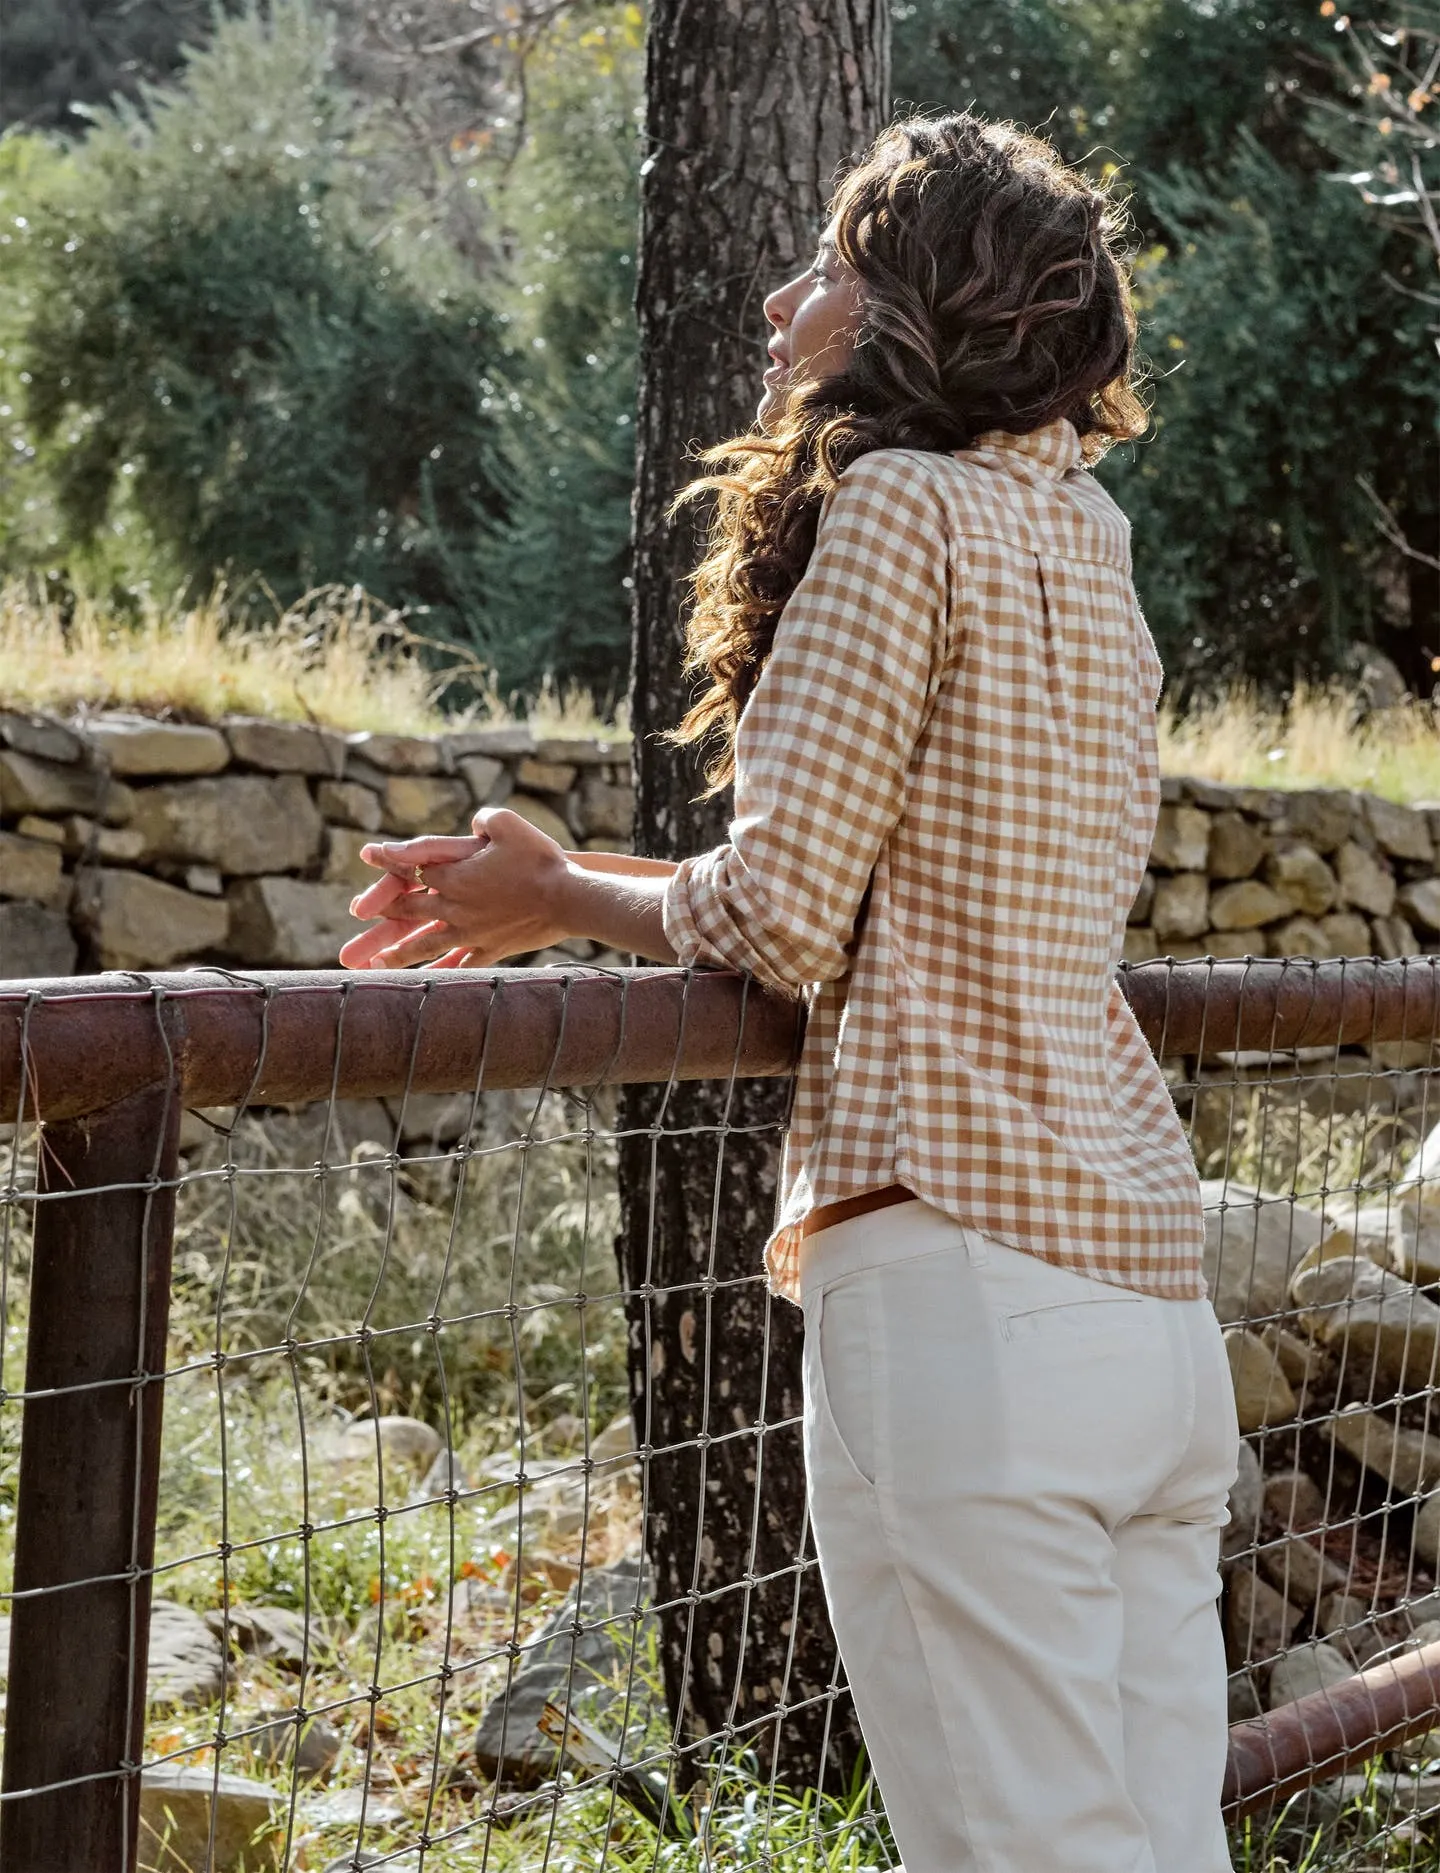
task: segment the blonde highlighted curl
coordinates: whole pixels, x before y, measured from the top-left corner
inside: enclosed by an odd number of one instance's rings
[[[880,448],[962,451],[993,429],[1024,435],[1062,417],[1075,424],[1087,462],[1144,432],[1149,418],[1134,381],[1135,322],[1123,249],[1124,219],[1109,196],[1063,162],[1048,143],[1010,126],[959,113],[892,124],[841,181],[830,205],[835,244],[861,284],[862,313],[853,357],[842,375],[793,383],[775,422],[723,442],[700,457],[710,471],[681,492],[676,506],[710,494],[716,502],[707,551],[693,575],[686,668],[709,682],[671,740],[711,744],[710,795],[733,779],[735,725],[770,653],[779,616],[811,557],[823,500],[855,459]]]

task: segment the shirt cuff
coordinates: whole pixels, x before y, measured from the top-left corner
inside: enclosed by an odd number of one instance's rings
[[[722,846],[713,851],[688,858],[680,862],[666,888],[662,902],[663,928],[668,941],[675,952],[678,964],[688,967],[700,964],[725,967],[736,966],[709,943],[701,930],[701,911],[697,898],[706,896],[707,871],[713,872],[715,862],[729,847]]]

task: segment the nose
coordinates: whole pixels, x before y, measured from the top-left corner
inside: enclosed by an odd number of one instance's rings
[[[768,322],[779,331],[783,331],[792,321],[794,308],[793,295],[796,282],[792,280],[773,290],[763,302],[763,313]]]

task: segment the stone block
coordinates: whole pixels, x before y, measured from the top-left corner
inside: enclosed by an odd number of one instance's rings
[[[1291,1421],[1297,1413],[1297,1402],[1291,1386],[1280,1368],[1273,1350],[1252,1330],[1236,1327],[1228,1330],[1224,1336],[1241,1433],[1248,1433]]]
[[[231,887],[228,896],[231,917],[230,950],[247,965],[257,967],[335,968],[339,948],[362,928],[348,913],[354,887],[347,884],[315,883],[288,877],[264,876],[247,879]]]
[[[48,902],[56,891],[63,873],[63,854],[55,844],[20,837],[14,834],[0,832],[0,898],[24,899],[42,903]]]
[[[1383,860],[1355,841],[1349,840],[1340,848],[1336,862],[1340,901],[1378,917],[1388,917],[1394,910],[1397,887],[1395,878]]]
[[[1283,1595],[1248,1568],[1233,1575],[1228,1588],[1225,1618],[1225,1630],[1231,1657],[1237,1663],[1266,1661],[1283,1652],[1300,1621],[1303,1609],[1290,1605]]]
[[[1391,1491],[1403,1496],[1428,1494],[1440,1484],[1440,1440],[1413,1429],[1401,1427],[1364,1406],[1350,1406],[1339,1412],[1329,1423],[1332,1441],[1380,1477]]]
[[[576,780],[578,769],[576,763],[545,760],[538,756],[522,758],[516,771],[516,783],[519,788],[533,792],[562,794],[568,792]]]
[[[1204,874],[1197,872],[1185,872],[1157,880],[1151,914],[1151,921],[1157,939],[1163,944],[1172,938],[1199,937],[1209,926],[1209,892]]]
[[[51,763],[14,750],[0,750],[0,809],[10,815],[35,814],[61,817],[75,812],[93,815],[100,814],[107,795],[107,778],[99,769],[87,765]]]
[[[1415,1513],[1413,1528],[1413,1553],[1415,1560],[1431,1575],[1440,1575],[1440,1493],[1433,1493],[1426,1496]]]
[[[215,864],[226,875],[244,876],[303,869],[318,856],[323,824],[303,778],[295,775],[265,776],[247,773],[141,789],[137,796],[133,824],[145,834],[147,859]]]
[[[317,788],[316,801],[319,812],[326,821],[372,833],[380,830],[382,823],[382,810],[380,795],[371,788],[349,781],[323,780]]]
[[[508,771],[504,762],[492,756],[476,754],[461,757],[456,763],[470,790],[473,803],[476,807],[495,803],[492,797],[502,779],[508,777]]]
[[[86,758],[87,750],[80,736],[53,718],[33,713],[0,711],[0,745],[41,760],[63,764],[79,763]]]
[[[1326,947],[1323,953],[1332,957],[1368,957],[1374,953],[1374,945],[1368,921],[1357,912],[1331,912],[1319,920],[1319,928],[1323,933]]]
[[[584,833],[630,839],[633,835],[634,788],[627,784],[614,785],[588,775],[582,781],[576,806],[578,821]]]
[[[1160,955],[1159,948],[1153,928],[1132,926],[1125,930],[1121,959],[1128,963],[1142,963]]]
[[[345,737],[347,759],[352,756],[387,774],[421,776],[437,773],[442,765],[442,751],[438,742],[428,738],[363,732]]]
[[[216,867],[196,864],[185,868],[183,879],[185,889],[193,893],[215,897],[223,896],[224,882],[221,874]]]
[[[233,758],[244,765],[269,772],[336,777],[343,773],[346,754],[345,737],[312,723],[281,722],[255,718],[227,718],[222,725]]]
[[[1242,1439],[1238,1449],[1237,1475],[1228,1497],[1228,1521],[1221,1534],[1221,1553],[1231,1559],[1254,1545],[1258,1535],[1263,1507],[1263,1472],[1253,1446]]]
[[[564,847],[569,848],[571,836],[569,828],[548,804],[527,795],[517,792],[510,795],[506,803],[508,809],[515,812]]]
[[[1249,932],[1210,932],[1202,941],[1203,952],[1216,960],[1232,960],[1257,955],[1261,949]]]
[[[1269,955],[1276,957],[1322,958],[1332,954],[1324,931],[1318,922],[1308,917],[1294,916],[1276,925],[1266,933],[1266,948]]]
[[[87,739],[104,755],[111,773],[126,777],[206,775],[216,774],[229,764],[230,750],[225,738],[218,730],[204,725],[158,721],[143,716],[118,714],[89,719],[86,726]]]
[[[1323,1349],[1271,1322],[1261,1330],[1261,1337],[1274,1353],[1279,1367],[1293,1386],[1302,1389],[1321,1376],[1329,1362]]]
[[[1311,1477],[1301,1469],[1279,1471],[1266,1478],[1264,1486],[1264,1502],[1266,1510],[1287,1530],[1301,1532],[1321,1527],[1327,1519],[1325,1494]]]
[[[1378,845],[1393,857],[1426,863],[1432,863],[1436,853],[1425,811],[1387,801],[1375,795],[1362,795],[1361,799],[1366,822]]]
[[[1143,925],[1148,919],[1153,903],[1155,888],[1155,880],[1152,874],[1147,871],[1141,879],[1140,885],[1127,917],[1127,922],[1131,925]]]
[[[1322,1598],[1345,1589],[1348,1579],[1347,1569],[1338,1558],[1341,1537],[1332,1534],[1328,1553],[1317,1542],[1300,1535],[1264,1543],[1256,1554],[1259,1565],[1274,1586],[1294,1605],[1314,1608]]]
[[[1312,1641],[1287,1653],[1277,1661],[1271,1673],[1267,1697],[1267,1709],[1274,1710],[1301,1697],[1331,1688],[1354,1676],[1354,1667],[1341,1651],[1323,1641]]]
[[[1285,1309],[1290,1275],[1303,1257],[1320,1242],[1325,1227],[1320,1217],[1281,1197],[1269,1197],[1237,1183],[1218,1179],[1201,1181],[1205,1231],[1203,1268],[1211,1301],[1222,1324],[1229,1325],[1276,1315]]]
[[[1440,878],[1428,878],[1411,882],[1402,887],[1396,896],[1399,908],[1410,921],[1429,934],[1440,932]]]
[[[66,916],[58,910],[25,901],[0,902],[0,979],[19,979],[68,976],[74,973],[77,956],[77,945]]]
[[[1217,812],[1232,810],[1236,803],[1236,791],[1233,787],[1196,777],[1185,777],[1181,783],[1177,796],[1188,798],[1198,806]]]
[[[1264,878],[1294,909],[1310,917],[1318,917],[1330,910],[1335,903],[1339,887],[1334,873],[1315,848],[1302,842],[1287,840],[1274,848],[1265,861]]]
[[[457,778],[403,773],[390,776],[385,785],[382,803],[382,820],[387,829],[407,835],[426,833],[451,834],[469,829],[465,823],[471,808],[470,790],[465,782]]]
[[[145,854],[145,839],[143,834],[133,826],[106,826],[82,815],[71,815],[65,823],[66,847],[68,852],[88,863],[98,862],[128,865],[138,863]]]
[[[1260,820],[1272,822],[1280,820],[1286,811],[1286,803],[1292,796],[1279,789],[1242,787],[1231,790],[1231,804],[1239,811]]]
[[[628,761],[630,744],[626,737],[542,737],[536,740],[534,752],[537,759],[547,762],[568,763],[583,766],[595,766]]]
[[[1291,907],[1275,890],[1257,879],[1244,879],[1221,886],[1211,895],[1209,905],[1210,920],[1216,930],[1252,929],[1282,919]]]
[[[62,846],[67,844],[66,826],[60,821],[31,814],[22,815],[14,830],[22,837],[35,839]]]
[[[536,749],[536,740],[531,730],[526,726],[510,725],[457,733],[446,737],[446,745],[455,761],[473,755],[485,755],[502,759],[517,759],[533,754]]]
[[[1280,811],[1275,820],[1275,832],[1308,844],[1321,854],[1334,852],[1349,838],[1354,822],[1354,799],[1349,793],[1337,790],[1305,790],[1280,795]]]
[[[1376,952],[1382,959],[1391,960],[1422,953],[1420,943],[1410,922],[1402,916],[1392,916],[1388,918],[1377,917],[1373,924]]]
[[[222,900],[195,895],[138,871],[86,867],[77,880],[76,919],[89,934],[103,968],[151,970],[162,969],[178,961],[226,947],[229,925],[228,908]]]
[[[322,882],[329,884],[344,884],[353,891],[377,882],[381,875],[376,869],[364,863],[359,856],[361,848],[372,841],[373,835],[352,827],[332,826],[326,829]]]
[[[1151,863],[1172,871],[1204,871],[1206,867],[1210,830],[1210,815],[1192,806],[1161,805],[1150,854]]]
[[[1212,820],[1206,870],[1212,879],[1231,881],[1252,876],[1265,853],[1266,841],[1258,825],[1232,809],[1216,815]]]

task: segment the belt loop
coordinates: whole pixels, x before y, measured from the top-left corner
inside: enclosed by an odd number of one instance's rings
[[[990,1258],[989,1244],[987,1238],[979,1231],[965,1224],[962,1233],[969,1261],[972,1267],[982,1267],[988,1265]]]

